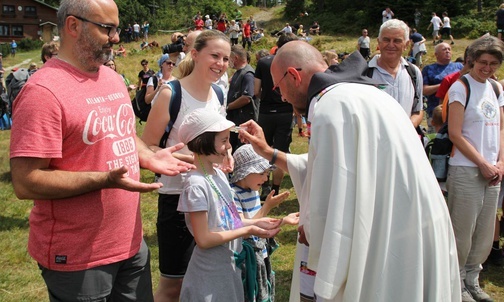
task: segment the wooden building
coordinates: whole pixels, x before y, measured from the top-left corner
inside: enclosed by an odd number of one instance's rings
[[[24,38],[36,39],[40,39],[46,42],[51,41],[54,37],[58,36],[57,23],[57,8],[45,3],[41,0],[0,0],[0,5],[2,9],[0,19],[0,42],[10,42],[14,40],[18,41]]]

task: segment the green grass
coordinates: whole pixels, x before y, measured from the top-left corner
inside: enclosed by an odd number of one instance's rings
[[[16,198],[12,188],[9,165],[9,149],[10,131],[0,131],[0,201],[0,249],[2,253],[0,264],[2,271],[0,275],[0,301],[10,302],[25,301],[40,301],[47,300],[47,291],[36,264],[30,257],[26,250],[28,235],[28,218],[32,205],[32,201],[21,201]],[[280,302],[288,301],[291,276],[295,251],[296,227],[286,226],[277,237],[281,247],[272,255],[273,267],[276,273],[277,291],[276,300]],[[142,213],[144,234],[152,254],[151,260],[153,288],[157,287],[159,278],[158,269],[158,251],[156,234],[157,196],[155,192],[142,194]],[[155,69],[160,55],[160,50],[144,51],[138,51],[139,43],[124,44],[129,51],[127,58],[116,58],[119,72],[124,73],[132,82],[136,83],[138,73],[141,69],[140,62],[144,58],[149,60],[151,68]],[[491,267],[480,275],[485,289],[497,301],[504,301],[504,276],[502,268]],[[315,37],[312,42],[319,50],[334,49],[338,52],[353,52],[358,37],[340,37],[321,36]],[[279,217],[298,210],[297,197],[287,174],[282,185],[282,190],[290,190],[290,196],[281,206],[271,212],[272,216]],[[40,54],[38,50],[29,52],[18,52],[15,58],[4,57],[4,67],[15,65],[27,59],[31,59],[36,62],[40,62]],[[293,140],[291,147],[293,153],[302,153],[307,151],[307,139],[297,137],[297,130],[294,129]],[[464,48],[472,41],[468,40],[456,40],[453,50],[453,58],[463,55]],[[274,45],[275,40],[269,36],[263,41],[253,46],[255,51],[264,48],[268,49]],[[424,64],[430,64],[435,62],[433,47],[430,41],[428,47],[428,53],[424,58]],[[156,35],[149,39],[158,41],[161,45],[169,43],[169,35]],[[142,170],[142,180],[146,182],[153,182],[153,175],[148,171]],[[275,18],[275,24],[271,28],[267,28],[267,32],[285,22]],[[372,39],[372,49],[376,48],[376,39]],[[144,126],[138,125],[137,130],[141,134]],[[502,66],[497,75],[504,75]],[[253,55],[251,64],[255,66],[255,60]],[[244,15],[250,14],[244,11]]]

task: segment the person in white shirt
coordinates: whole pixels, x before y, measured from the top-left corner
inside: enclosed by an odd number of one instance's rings
[[[394,17],[394,13],[391,11],[390,7],[387,7],[382,13],[382,23],[383,23],[393,18]]]
[[[454,41],[453,37],[451,33],[451,28],[450,19],[447,12],[443,12],[442,14],[443,20],[443,26],[441,30],[441,38],[446,35],[450,38],[451,42],[451,45],[455,44]]]
[[[292,31],[292,27],[288,24],[290,23],[286,23],[285,27],[279,32],[279,34],[283,33],[286,34],[294,32]]]
[[[464,76],[467,81],[469,88],[460,80],[453,83],[448,92],[449,104],[448,126],[450,139],[453,143],[453,151],[449,159],[448,175],[446,185],[448,196],[447,204],[456,238],[463,301],[494,301],[479,287],[479,276],[483,263],[487,258],[492,248],[496,213],[499,193],[504,172],[504,156],[503,152],[504,134],[504,97],[496,97],[490,78],[500,67],[504,58],[504,45],[498,38],[488,35],[475,40],[468,48],[469,65],[472,69]],[[497,83],[500,93],[503,87]]]
[[[433,33],[432,31],[433,40],[433,44],[435,45],[441,43],[442,41],[440,40],[439,31],[443,24],[441,20],[436,14],[434,11],[432,14],[432,17],[429,25],[427,29],[428,31],[431,27],[432,25],[433,29]]]

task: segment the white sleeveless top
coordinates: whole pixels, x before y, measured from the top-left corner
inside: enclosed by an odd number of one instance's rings
[[[212,88],[212,97],[210,101],[206,102],[199,101],[192,96],[182,87],[182,97],[180,110],[171,131],[167,141],[167,147],[176,145],[180,142],[178,135],[178,130],[185,117],[195,109],[204,108],[210,111],[216,111],[220,113],[224,116],[226,115],[225,107],[221,105],[214,90]],[[158,193],[163,194],[180,194],[187,175],[187,173],[181,173],[176,176],[169,176],[163,175],[157,180],[163,184],[163,187],[158,190]],[[176,153],[187,154],[193,154],[186,146]]]

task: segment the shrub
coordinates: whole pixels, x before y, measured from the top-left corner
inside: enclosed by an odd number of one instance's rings
[[[26,51],[41,49],[43,42],[40,40],[31,39],[27,38],[25,38],[16,43],[18,44],[18,49]]]
[[[492,34],[496,34],[496,28],[495,21],[491,20],[484,20],[480,18],[468,16],[453,18],[452,25],[452,32],[457,36],[463,35],[462,36],[470,39],[474,39],[479,37],[488,32]]]

